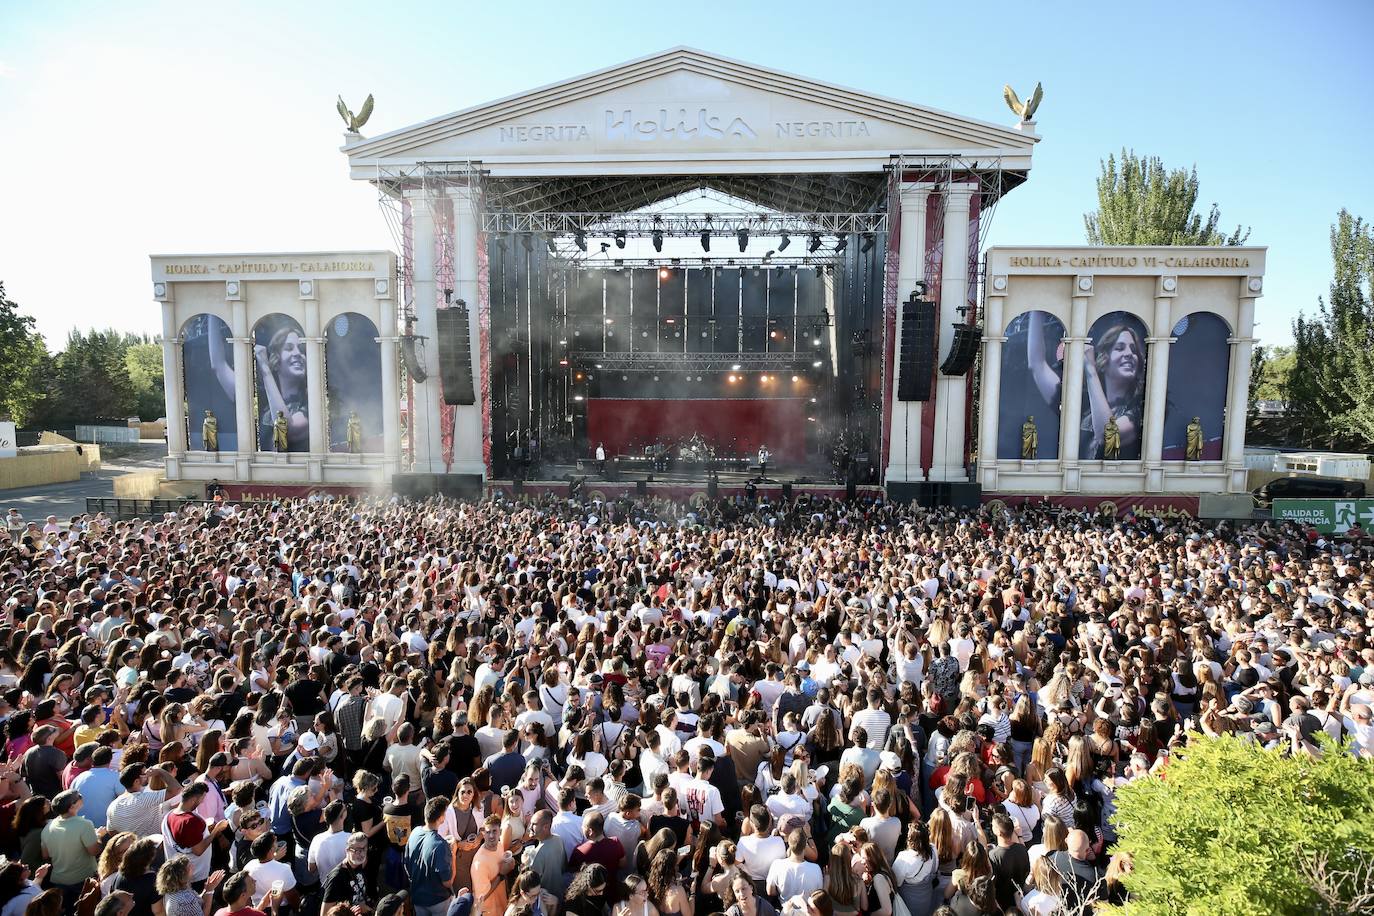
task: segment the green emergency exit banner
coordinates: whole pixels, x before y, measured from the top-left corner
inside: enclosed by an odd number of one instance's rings
[[[1289,521],[1313,527],[1324,533],[1344,533],[1357,523],[1366,530],[1374,529],[1374,499],[1327,500],[1323,499],[1274,499],[1272,506],[1272,515],[1275,520]]]

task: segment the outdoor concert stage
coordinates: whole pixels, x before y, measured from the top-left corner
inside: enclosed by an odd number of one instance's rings
[[[162,310],[168,425],[167,479],[212,481],[255,492],[357,487],[469,493],[515,481],[532,462],[556,475],[524,485],[530,492],[594,467],[598,446],[619,463],[621,480],[585,485],[695,493],[714,466],[724,489],[742,488],[766,450],[774,481],[844,490],[847,482],[880,484],[894,498],[957,504],[1028,496],[1088,500],[1124,495],[1160,505],[1192,494],[1245,492],[1244,425],[1257,299],[1263,294],[1264,248],[982,248],[996,206],[1029,177],[1038,136],[1034,119],[997,124],[679,48],[372,137],[346,132],[342,149],[353,179],[373,184],[396,246],[390,251],[154,256],[153,293]],[[988,110],[1000,106],[998,86],[988,83]]]

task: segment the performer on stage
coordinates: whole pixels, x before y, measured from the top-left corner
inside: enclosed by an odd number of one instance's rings
[[[771,458],[771,454],[765,444],[761,444],[758,453],[758,462],[760,466],[760,478],[763,479],[767,478],[767,467],[768,463]]]
[[[599,475],[604,476],[606,471],[606,452],[603,443],[599,442],[595,450],[595,459],[597,463]]]

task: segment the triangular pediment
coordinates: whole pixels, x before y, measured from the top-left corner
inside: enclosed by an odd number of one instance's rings
[[[528,160],[646,160],[672,157],[677,161],[766,161],[771,157],[812,159],[932,154],[1010,156],[1028,168],[1030,151],[1038,138],[1032,133],[832,85],[685,48],[679,48],[348,144],[345,150],[355,170],[375,164],[467,160],[495,163]]]

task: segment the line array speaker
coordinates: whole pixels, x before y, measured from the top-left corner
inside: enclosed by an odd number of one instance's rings
[[[898,375],[898,401],[929,401],[931,392],[936,339],[936,305],[932,302],[920,300],[908,300],[902,303],[902,313]]]
[[[424,383],[428,377],[426,369],[417,351],[417,338],[409,334],[401,338],[401,354],[407,375],[417,383]]]
[[[437,310],[437,333],[440,373],[445,403],[449,405],[475,405],[475,395],[469,332],[469,317],[467,307],[460,301],[452,307]]]
[[[941,373],[948,376],[966,375],[973,366],[981,340],[981,328],[963,323],[956,323],[954,335],[949,353],[939,369]]]

